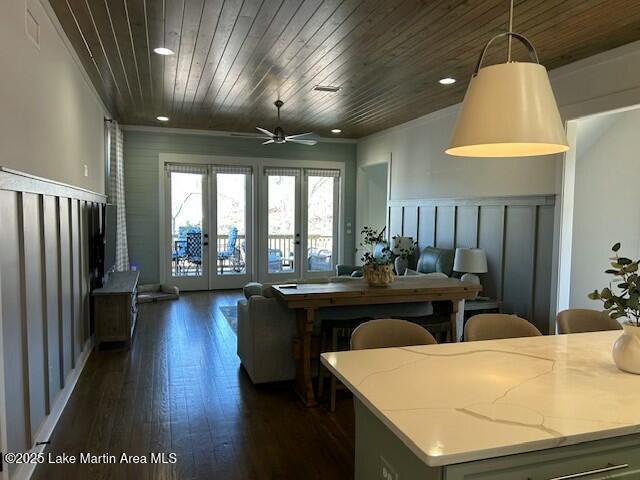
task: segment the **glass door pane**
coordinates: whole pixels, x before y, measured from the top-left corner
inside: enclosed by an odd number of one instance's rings
[[[236,288],[241,287],[250,280],[251,268],[251,240],[250,212],[252,195],[251,188],[251,173],[234,172],[232,166],[228,169],[221,167],[222,172],[215,173],[215,197],[216,249],[217,253],[214,266],[214,288]]]
[[[207,253],[208,237],[206,225],[206,173],[198,173],[169,171],[169,196],[170,200],[169,229],[170,274],[173,283],[183,289],[208,289]]]
[[[300,240],[298,216],[299,208],[299,183],[300,177],[297,175],[272,173],[267,175],[267,212],[266,269],[267,275],[277,279],[293,278],[299,274],[300,270],[299,262]]]
[[[307,261],[306,272],[333,272],[337,253],[336,249],[337,217],[337,178],[333,176],[321,176],[321,174],[311,174],[307,176],[306,188],[307,192],[306,205],[307,209],[306,222],[306,255]]]

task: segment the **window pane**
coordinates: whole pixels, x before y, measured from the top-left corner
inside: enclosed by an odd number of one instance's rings
[[[199,174],[171,172],[171,231],[172,235],[170,248],[172,265],[172,272],[174,276],[202,276],[202,189],[203,175]]]
[[[295,204],[296,176],[275,176],[268,175],[268,273],[287,273],[294,272],[296,267],[294,263],[295,253]]]
[[[217,265],[218,273],[223,275],[234,274],[246,274],[246,188],[247,174],[235,174],[217,173],[216,178],[217,196],[216,200],[217,208]]]
[[[308,222],[307,227],[308,271],[329,271],[333,270],[334,244],[334,197],[335,179],[331,177],[309,176],[307,180],[308,188]]]

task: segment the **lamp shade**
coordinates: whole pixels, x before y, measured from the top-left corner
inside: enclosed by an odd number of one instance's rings
[[[545,67],[537,63],[527,62],[510,62],[483,67],[472,78],[468,87],[451,141],[446,153],[457,156],[486,157],[518,157],[551,154],[563,152],[569,149],[563,125]]]
[[[457,248],[455,254],[453,270],[458,272],[471,273],[487,273],[487,261],[485,253],[482,249],[474,248]]]

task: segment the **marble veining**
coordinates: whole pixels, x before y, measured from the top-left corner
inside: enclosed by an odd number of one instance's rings
[[[631,406],[640,403],[640,376],[620,372],[613,363],[610,350],[621,332],[598,332],[594,333],[357,351],[323,354],[322,361],[361,401],[428,465],[438,466],[530,451],[640,432],[640,410]]]

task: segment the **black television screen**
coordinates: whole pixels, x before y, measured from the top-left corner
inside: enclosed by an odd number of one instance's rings
[[[104,243],[104,273],[106,274],[114,270],[116,261],[116,238],[117,216],[116,205],[108,204],[105,208],[105,220]]]

